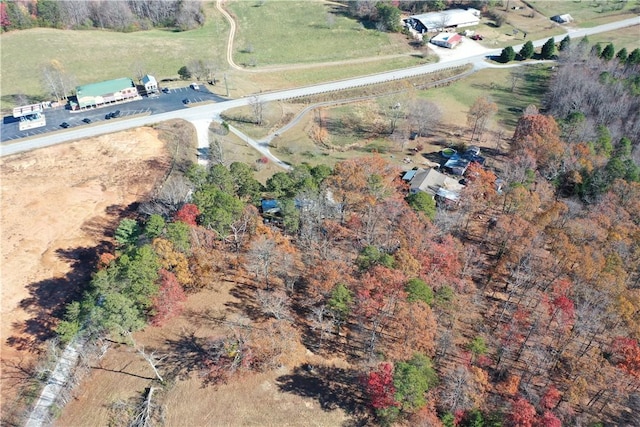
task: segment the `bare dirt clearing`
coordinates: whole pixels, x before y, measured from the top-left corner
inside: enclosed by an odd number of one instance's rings
[[[53,314],[57,314],[65,301],[80,291],[91,275],[97,251],[110,245],[104,234],[118,223],[120,216],[132,203],[143,200],[165,173],[169,160],[164,144],[157,136],[157,132],[147,127],[134,130],[66,144],[5,158],[0,161],[2,214],[0,226],[2,237],[1,244],[2,274],[1,307],[2,397],[4,402],[11,401],[17,391],[14,382],[20,382],[10,367],[20,362],[24,365],[35,359],[43,341],[53,336]]]

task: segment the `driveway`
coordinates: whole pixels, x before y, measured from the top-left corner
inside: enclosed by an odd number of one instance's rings
[[[480,55],[492,51],[492,49],[487,49],[477,42],[467,37],[463,37],[462,42],[457,45],[454,49],[445,48],[429,43],[428,46],[440,59],[441,63]]]

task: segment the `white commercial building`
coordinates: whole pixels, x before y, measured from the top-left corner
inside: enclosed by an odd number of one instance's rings
[[[452,9],[439,12],[432,12],[418,15],[414,15],[404,20],[405,24],[419,33],[442,31],[449,28],[457,28],[477,25],[481,22],[479,15],[475,9],[463,10],[465,9]]]

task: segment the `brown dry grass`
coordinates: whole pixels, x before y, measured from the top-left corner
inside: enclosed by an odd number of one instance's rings
[[[213,319],[212,312],[217,316],[223,315],[230,319],[242,314],[242,300],[252,285],[242,279],[241,283],[224,279],[214,287],[189,296],[183,314],[159,328],[150,326],[134,335],[137,344],[149,351],[156,350],[161,355],[173,352],[177,358],[184,357],[180,364],[180,375],[170,379],[160,399],[166,416],[165,426],[188,426],[333,426],[342,424],[347,418],[345,412],[338,408],[331,410],[321,408],[319,401],[312,396],[304,397],[299,393],[282,391],[281,381],[293,372],[294,368],[304,362],[323,363],[340,368],[349,367],[339,360],[324,361],[310,356],[302,346],[298,345],[296,350],[290,355],[287,365],[276,370],[232,378],[229,384],[217,386],[204,384],[200,366],[191,365],[186,353],[175,353],[177,343],[191,335],[202,339],[223,334],[226,327]],[[95,366],[77,391],[74,400],[67,405],[54,425],[61,426],[102,426],[107,424],[113,415],[112,406],[117,401],[126,401],[140,396],[148,386],[158,387],[158,383],[153,381],[153,371],[130,346],[114,344],[99,365]],[[161,371],[166,374],[177,366],[161,365]],[[114,421],[112,425],[120,425],[122,420]]]
[[[164,174],[169,160],[163,142],[157,138],[157,132],[148,127],[61,145],[4,158],[0,162],[2,207],[3,213],[1,221],[2,289],[1,316],[3,379],[2,398],[5,403],[18,393],[20,387],[7,379],[15,373],[7,366],[18,361],[27,364],[33,361],[42,347],[43,341],[53,336],[54,318],[66,300],[80,291],[90,276],[97,250],[109,246],[108,235],[123,213],[132,203],[142,200]]]

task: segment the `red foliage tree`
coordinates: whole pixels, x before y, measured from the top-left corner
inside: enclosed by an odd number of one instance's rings
[[[376,370],[369,373],[365,380],[366,392],[369,398],[371,405],[374,409],[382,409],[394,406],[399,406],[394,397],[395,389],[393,382],[393,364],[385,362],[380,364]]]
[[[552,300],[549,309],[549,313],[551,317],[551,321],[555,319],[561,326],[566,327],[570,325],[573,321],[575,317],[575,307],[573,301],[565,295],[560,295]]]
[[[546,411],[539,419],[537,423],[537,427],[562,427],[562,423],[561,422],[554,414],[549,411]]]
[[[511,411],[508,416],[508,419],[511,425],[515,427],[534,427],[536,420],[536,412],[535,407],[524,398],[519,396],[512,404]]]
[[[170,319],[178,315],[182,309],[181,303],[187,299],[183,289],[174,274],[164,269],[159,270],[160,282],[160,286],[159,293],[153,298],[153,310],[154,314],[150,322],[156,326],[161,326]]]
[[[555,386],[551,385],[546,390],[539,403],[541,408],[548,410],[555,408],[559,403],[562,396],[558,389]]]
[[[630,338],[619,337],[614,340],[612,347],[613,353],[618,366],[624,371],[637,378],[640,378],[640,346],[638,345],[638,341]]]
[[[4,29],[6,30],[11,24],[11,22],[8,16],[6,8],[6,4],[4,2],[0,3],[0,26]]]
[[[197,224],[196,221],[199,214],[200,216],[200,212],[198,208],[195,204],[185,204],[175,215],[174,219],[177,221],[181,221],[187,224],[194,226]]]

